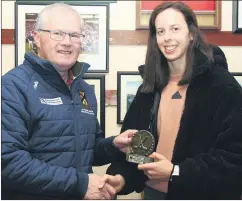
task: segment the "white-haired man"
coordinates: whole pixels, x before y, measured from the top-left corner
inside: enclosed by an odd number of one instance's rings
[[[115,187],[107,184],[102,188],[98,188],[101,177],[93,174],[92,166],[106,164],[125,157],[126,148],[130,142],[135,130],[130,130],[116,137],[105,138],[97,120],[97,103],[93,88],[85,82],[82,78],[90,65],[77,62],[81,49],[82,35],[82,23],[79,14],[71,7],[61,3],[46,6],[38,16],[33,37],[38,50],[38,55],[26,52],[23,64],[15,68],[2,77],[2,199],[112,199],[116,193]]]

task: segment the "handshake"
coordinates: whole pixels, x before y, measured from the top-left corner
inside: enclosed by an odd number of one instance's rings
[[[113,199],[117,193],[121,191],[125,184],[125,182],[124,178],[120,175],[116,175],[114,176],[105,174],[103,177],[102,175],[102,177],[95,174],[89,174],[89,182],[87,191],[85,196],[84,199],[109,199],[107,200]]]
[[[125,184],[125,180],[122,176],[118,174],[114,176],[106,174],[102,177],[95,174],[89,174],[89,182],[87,191],[85,196],[84,199],[113,199],[117,193],[121,191]],[[134,133],[138,131],[136,130],[127,130],[114,138],[113,143],[121,152],[126,153],[129,151],[129,147],[132,140]]]

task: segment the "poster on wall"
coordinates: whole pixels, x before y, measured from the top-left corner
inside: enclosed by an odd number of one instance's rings
[[[117,122],[118,124],[122,124],[125,116],[130,106],[134,99],[139,86],[142,84],[142,79],[138,72],[124,71],[118,71],[117,74]]]
[[[82,35],[81,42],[81,51],[79,56],[78,61],[85,62],[90,64],[89,73],[104,73],[108,72],[108,67],[109,53],[108,49],[109,45],[109,4],[86,4],[77,3],[71,4],[80,14],[80,16],[83,21]],[[43,3],[32,3],[16,2],[15,5],[16,14],[15,21],[16,21],[15,36],[16,51],[15,58],[16,65],[23,63],[25,51],[26,52],[32,51],[37,52],[36,44],[34,44],[33,33],[35,29],[35,25],[38,14],[47,4]]]
[[[235,0],[233,1],[233,5],[232,22],[232,29],[233,33],[242,33],[242,1],[240,0]]]
[[[195,12],[198,22],[199,27],[202,29],[220,29],[221,27],[221,1],[211,0],[194,1],[188,0],[184,0],[186,1],[181,1],[188,5]],[[157,6],[166,1],[157,1],[143,0],[139,0],[141,1],[136,1],[136,29],[148,29],[149,20],[152,12],[156,6]]]

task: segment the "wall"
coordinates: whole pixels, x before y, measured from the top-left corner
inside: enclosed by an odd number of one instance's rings
[[[109,52],[110,56],[109,63],[110,72],[106,76],[106,89],[116,89],[117,77],[117,71],[137,71],[137,67],[144,62],[146,50],[146,46],[131,46],[111,45],[109,48]],[[112,3],[110,6],[110,30],[135,30],[135,19],[136,15],[135,12],[135,1],[119,1],[116,3]],[[242,71],[242,65],[241,67],[242,59],[241,54],[242,50],[242,46],[221,46],[227,58],[229,66],[229,70],[232,72],[238,72]],[[4,19],[2,22],[2,29],[14,29],[14,1],[3,1],[2,4],[2,18]],[[106,107],[106,135],[109,136],[118,134],[120,130],[120,125],[116,125],[116,118],[117,114],[116,107]],[[14,45],[2,45],[2,74],[4,74],[8,71],[14,67],[14,62],[15,58],[14,51]],[[232,1],[222,1],[222,31],[232,31]],[[126,196],[119,197],[122,199],[140,199],[140,194],[133,193]],[[104,174],[107,166],[95,168],[95,172],[100,175]]]

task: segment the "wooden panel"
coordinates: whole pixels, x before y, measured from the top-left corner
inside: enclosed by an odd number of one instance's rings
[[[147,44],[148,36],[148,30],[142,30],[132,31],[124,30],[120,31],[112,30],[114,31],[110,31],[110,44],[113,45],[145,45]],[[208,42],[219,46],[242,46],[242,35],[238,34],[234,34],[230,31],[223,32],[219,31],[203,31],[204,35]]]
[[[148,36],[148,30],[139,30],[135,31],[129,30],[111,30],[110,33],[110,45],[145,45],[147,44]],[[234,34],[230,31],[207,31],[203,30],[202,32],[203,32],[208,42],[220,46],[242,46],[242,35],[240,34]],[[2,29],[2,44],[14,44],[14,29]]]
[[[14,29],[2,29],[2,34],[1,32],[2,36],[1,34],[2,37],[1,40],[2,44],[14,44]]]

